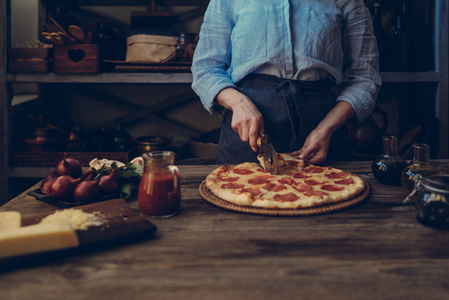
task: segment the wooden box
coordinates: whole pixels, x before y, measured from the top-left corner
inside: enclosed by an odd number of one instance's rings
[[[97,73],[99,70],[99,48],[97,44],[75,44],[71,45],[55,45],[53,58],[54,62],[54,73]]]
[[[30,72],[34,73],[47,72],[49,71],[49,48],[11,48],[10,52],[9,71],[12,72]]]

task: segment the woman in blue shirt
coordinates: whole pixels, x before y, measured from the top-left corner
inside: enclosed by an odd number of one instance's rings
[[[266,132],[278,152],[289,153],[307,159],[314,164],[326,161],[346,160],[350,158],[345,123],[351,119],[360,123],[372,113],[381,83],[378,67],[378,53],[369,12],[362,0],[211,0],[206,11],[192,65],[193,81],[192,87],[199,96],[204,106],[211,113],[224,116],[220,137],[217,163],[240,163],[246,161],[257,161],[257,138]],[[331,88],[336,84],[343,88],[337,97]]]

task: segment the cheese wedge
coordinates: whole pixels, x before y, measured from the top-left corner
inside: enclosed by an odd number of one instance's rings
[[[64,249],[76,247],[79,245],[79,241],[75,231],[68,221],[62,220],[52,223],[32,225],[0,232],[0,258],[3,258],[36,253]]]
[[[21,227],[21,215],[19,212],[15,211],[8,211],[6,212],[0,212],[0,231],[7,230],[15,229]]]

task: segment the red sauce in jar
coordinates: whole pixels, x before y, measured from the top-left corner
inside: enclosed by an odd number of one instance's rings
[[[166,217],[174,215],[179,209],[181,196],[179,186],[180,188],[180,181],[179,177],[175,179],[171,172],[154,172],[150,173],[144,173],[142,176],[138,191],[138,202],[141,212],[150,216],[161,217]],[[177,180],[177,190],[175,187],[174,180]]]

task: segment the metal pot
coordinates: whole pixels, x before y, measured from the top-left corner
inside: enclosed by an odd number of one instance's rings
[[[155,151],[165,150],[166,147],[169,146],[173,138],[170,136],[143,136],[145,137],[140,137],[136,139],[136,142],[137,148],[140,154],[141,155],[148,152]]]

